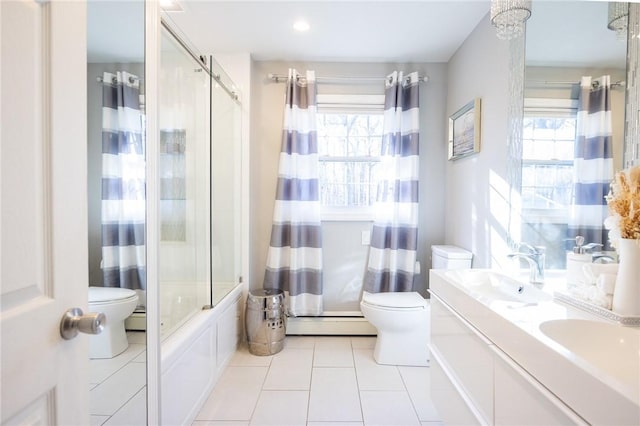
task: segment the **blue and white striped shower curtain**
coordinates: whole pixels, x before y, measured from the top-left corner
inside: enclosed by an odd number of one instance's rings
[[[305,78],[296,71],[290,68],[286,89],[283,133],[279,163],[277,188],[271,236],[263,287],[284,290],[288,313],[293,316],[317,316],[323,312],[322,288],[322,253],[319,190],[318,179],[318,154],[316,124],[316,86],[315,73],[307,70]]]
[[[143,138],[143,117],[140,110],[139,95],[139,77],[125,72],[110,73],[104,72],[103,77],[102,142],[102,262],[104,287],[120,287],[134,289],[146,289],[145,244],[145,158]]]
[[[606,75],[596,80],[594,85],[590,77],[583,77],[581,82],[575,146],[573,200],[568,230],[570,239],[581,234],[587,243],[600,243],[607,247],[608,233],[603,224],[608,212],[605,196],[608,195],[610,183],[613,178],[612,135],[612,124],[610,98],[610,76]]]
[[[382,178],[378,186],[377,197],[374,207],[375,211],[367,271],[365,275],[364,290],[368,292],[391,292],[412,291],[417,248],[418,220],[419,146],[419,81],[418,74],[414,72],[404,77],[402,72],[397,71],[388,76],[385,91],[385,112],[381,162]]]

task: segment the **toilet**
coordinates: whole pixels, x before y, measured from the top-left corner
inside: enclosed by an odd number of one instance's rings
[[[377,337],[374,350],[374,359],[379,364],[416,366],[429,366],[430,301],[425,299],[417,292],[396,292],[374,293],[364,292],[360,305],[363,315],[371,325],[377,329]],[[433,245],[432,250],[432,269],[466,269],[471,267],[472,259],[472,253],[459,247],[448,245]]]
[[[473,254],[466,250],[456,246],[450,245],[432,245],[432,269],[467,269],[471,268]]]
[[[89,312],[101,312],[105,314],[106,318],[105,326],[103,330],[99,335],[89,335],[89,357],[93,359],[102,358],[112,358],[125,351],[128,347],[128,343],[124,324],[124,320],[134,312],[138,302],[138,297],[135,291],[130,289],[107,287],[96,287],[90,286],[88,290],[88,301]]]
[[[428,348],[430,327],[429,301],[425,299],[417,292],[396,292],[374,293],[364,292],[360,305],[363,315],[377,330],[377,337],[374,350],[374,359],[379,364],[414,366],[427,366],[429,362],[429,352]]]

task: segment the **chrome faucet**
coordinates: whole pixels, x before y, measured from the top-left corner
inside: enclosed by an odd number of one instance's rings
[[[532,246],[526,243],[520,243],[519,247],[527,248],[528,252],[519,251],[508,255],[509,258],[514,258],[516,257],[524,259],[528,262],[530,269],[529,282],[535,284],[540,284],[544,283],[545,252],[546,248],[543,246]]]
[[[592,263],[602,263],[606,264],[610,263],[614,263],[616,262],[614,258],[612,256],[604,254],[598,253],[594,253],[592,259]]]

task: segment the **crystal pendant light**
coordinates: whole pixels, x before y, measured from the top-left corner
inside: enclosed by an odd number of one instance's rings
[[[524,32],[524,24],[531,15],[531,0],[491,0],[491,23],[496,27],[498,39],[508,40],[518,37]]]
[[[607,28],[616,32],[616,35],[619,40],[625,40],[627,31],[629,9],[628,3],[624,2],[609,2],[608,7],[608,23]]]

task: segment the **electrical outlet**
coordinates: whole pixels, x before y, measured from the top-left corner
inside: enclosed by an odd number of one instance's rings
[[[362,231],[361,236],[361,244],[364,245],[370,245],[370,231]]]

